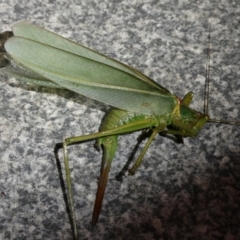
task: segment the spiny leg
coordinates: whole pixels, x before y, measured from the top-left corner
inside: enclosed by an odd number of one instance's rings
[[[68,189],[68,196],[70,211],[71,217],[72,215],[73,229],[73,233],[76,238],[78,238],[78,234],[77,230],[76,219],[74,205],[73,197],[72,186],[71,178],[70,174],[69,161],[67,151],[67,146],[65,142],[63,144],[64,160],[66,176],[67,185]]]
[[[98,190],[97,190],[94,208],[92,216],[92,225],[96,225],[96,224],[98,220],[102,205],[102,203],[105,191],[109,173],[111,166],[112,161],[115,155],[115,153],[117,149],[117,136],[111,136],[107,137],[98,139],[97,143],[98,147],[102,146],[103,152],[103,156],[101,170],[98,186]]]
[[[151,135],[148,140],[140,155],[139,156],[132,167],[128,171],[130,175],[134,175],[137,169],[138,169],[142,162],[144,156],[146,152],[154,138],[156,134],[157,134],[165,129],[166,125],[164,122],[163,124],[161,124],[153,130]]]
[[[100,138],[106,138],[110,136],[114,137],[114,135],[122,134],[139,130],[151,127],[151,126],[155,125],[155,119],[141,119],[141,120],[116,127],[116,128],[100,132],[87,135],[68,138],[62,143],[56,144],[55,151],[56,156],[57,152],[60,148],[63,148],[64,156],[64,160],[66,171],[67,190],[68,199],[69,203],[70,213],[72,220],[72,225],[73,229],[74,239],[78,239],[76,220],[74,207],[73,200],[72,186],[69,167],[69,163],[67,152],[67,146],[69,145],[78,144],[82,142],[88,141]],[[100,181],[104,182],[107,178],[108,174],[111,164],[111,160],[106,159],[105,162],[107,167],[101,171],[103,176],[102,179],[100,176]],[[100,200],[97,200],[96,206],[95,208],[96,210],[94,214],[93,224],[96,224],[98,211],[100,212],[101,208]],[[106,153],[113,151],[109,149],[109,148],[107,143],[105,143]],[[100,191],[99,196],[103,195],[102,191],[105,188],[100,187]]]
[[[64,153],[64,158],[65,172],[67,184],[67,193],[68,207],[70,214],[70,218],[71,226],[73,234],[73,238],[74,240],[78,240],[78,234],[76,220],[74,205],[73,198],[72,185],[71,181],[69,163],[67,153],[66,143],[65,142],[63,143],[57,143],[55,146],[54,151],[56,159],[59,161],[58,152],[58,150],[62,148]]]
[[[138,150],[141,143],[141,142],[150,136],[152,132],[152,129],[147,129],[149,130],[143,130],[142,132],[137,139],[137,142],[131,154],[128,159],[128,160],[122,169],[118,174],[116,177],[117,182],[118,181],[122,181],[123,176],[125,175],[128,170],[130,165],[132,162],[137,151]]]

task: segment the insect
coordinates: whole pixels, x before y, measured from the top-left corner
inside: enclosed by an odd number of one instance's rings
[[[55,150],[56,156],[59,149],[63,147],[68,193],[68,198],[74,233],[74,238],[77,239],[77,230],[72,191],[67,148],[70,145],[96,139],[97,148],[103,147],[103,157],[99,182],[92,218],[92,225],[97,224],[110,169],[117,147],[118,135],[141,130],[147,129],[148,140],[142,151],[132,167],[128,170],[130,174],[134,174],[139,167],[148,148],[156,135],[160,133],[169,134],[174,136],[181,141],[183,137],[195,137],[206,122],[219,122],[210,118],[207,113],[198,112],[189,107],[193,98],[193,93],[189,92],[181,99],[135,69],[87,48],[27,22],[20,22],[13,26],[13,32],[5,32],[0,35],[1,46],[0,65],[3,71],[27,82],[46,87],[67,89],[112,106],[113,108],[103,119],[99,132],[87,135],[67,138],[63,143],[56,144]],[[240,124],[227,121],[225,123]]]

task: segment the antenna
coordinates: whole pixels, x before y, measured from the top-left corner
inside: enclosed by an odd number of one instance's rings
[[[211,29],[211,21],[210,24],[208,38],[208,44],[207,53],[206,70],[206,78],[204,94],[204,114],[208,115],[209,117],[209,104],[208,106],[209,99],[209,95],[210,87],[209,89],[210,77],[209,79],[210,71],[210,63],[211,41],[210,35]],[[238,120],[237,122],[226,120],[221,120],[209,118],[208,122],[216,123],[220,123],[232,125],[236,125],[240,126],[240,122]]]
[[[204,114],[208,115],[209,108],[208,104],[209,100],[209,83],[210,79],[209,81],[210,67],[210,55],[211,47],[210,49],[211,45],[210,45],[211,43],[210,38],[211,26],[211,22],[210,22],[208,38],[207,56],[206,67],[206,79],[205,83],[204,98]]]

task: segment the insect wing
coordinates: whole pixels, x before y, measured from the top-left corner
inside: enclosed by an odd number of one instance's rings
[[[133,112],[150,115],[156,115],[165,114],[171,112],[177,103],[176,97],[159,89],[145,81],[131,74],[106,64],[58,48],[21,37],[12,37],[5,44],[5,48],[7,52],[17,65],[17,62],[46,79],[48,79],[61,86],[91,98],[118,108]]]
[[[21,80],[32,84],[46,87],[51,88],[64,88],[59,85],[51,81],[36,73],[22,65],[18,62],[10,58],[10,55],[8,59],[11,63],[12,64],[9,64],[2,69],[1,70],[6,73],[11,75],[16,78]]]
[[[132,75],[144,81],[166,93],[170,94],[170,92],[166,89],[135,69],[115,60],[108,57],[84,46],[64,38],[43,28],[39,27],[27,22],[19,22],[13,26],[13,32],[15,36],[23,37],[41,43],[72,53],[108,65],[123,71]]]

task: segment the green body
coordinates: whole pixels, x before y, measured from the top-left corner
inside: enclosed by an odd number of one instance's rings
[[[196,111],[188,107],[192,100],[192,93],[188,93],[182,100],[172,94],[166,89],[136,70],[115,60],[114,60],[76,43],[70,41],[29,23],[21,22],[13,26],[13,31],[14,37],[2,40],[4,44],[5,50],[1,54],[1,66],[4,71],[22,80],[35,84],[47,87],[58,88],[65,88],[112,106],[115,107],[105,117],[98,133],[82,136],[68,138],[56,148],[63,147],[68,189],[68,196],[70,205],[71,213],[73,219],[74,237],[77,238],[77,232],[71,187],[70,173],[68,163],[67,146],[73,144],[95,139],[97,139],[97,146],[103,148],[103,159],[100,180],[93,213],[92,223],[96,224],[100,212],[105,189],[111,164],[117,149],[117,139],[119,134],[123,134],[144,129],[151,129],[152,131],[150,136],[140,155],[132,167],[129,171],[132,175],[139,166],[145,153],[156,134],[163,132],[179,136],[196,136],[199,131],[202,127],[209,119],[207,115]],[[5,32],[0,35],[4,36]]]

